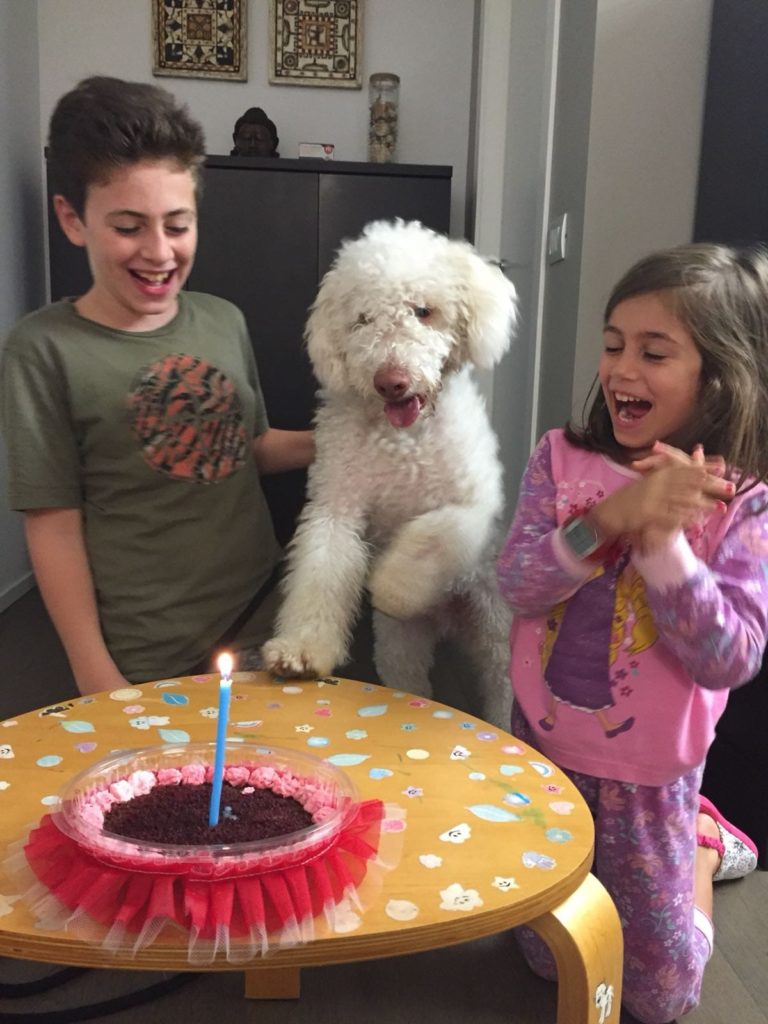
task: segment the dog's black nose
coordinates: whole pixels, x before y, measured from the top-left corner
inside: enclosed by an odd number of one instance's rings
[[[376,372],[373,383],[378,394],[388,401],[397,401],[406,395],[410,386],[410,377],[405,371],[387,367]]]

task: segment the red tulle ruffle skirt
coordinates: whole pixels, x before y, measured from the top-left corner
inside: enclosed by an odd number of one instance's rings
[[[17,878],[22,860],[35,876],[25,894],[40,927],[62,929],[98,943],[112,953],[136,954],[174,926],[187,934],[190,963],[206,963],[221,953],[233,962],[244,962],[278,947],[309,941],[323,933],[352,929],[363,908],[366,886],[376,887],[376,880],[397,862],[403,811],[373,799],[356,804],[335,835],[304,851],[298,864],[295,854],[265,860],[239,856],[211,859],[203,869],[191,846],[189,858],[132,858],[90,848],[60,831],[51,815],[46,815],[14,856]]]

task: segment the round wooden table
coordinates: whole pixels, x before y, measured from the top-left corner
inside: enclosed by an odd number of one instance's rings
[[[623,943],[618,913],[602,885],[589,873],[593,850],[593,822],[585,803],[569,779],[542,755],[511,736],[455,708],[385,687],[343,679],[281,683],[262,673],[235,673],[227,739],[239,738],[307,751],[341,766],[355,782],[363,799],[378,797],[405,809],[402,855],[367,909],[337,921],[337,931],[252,962],[246,971],[246,996],[276,998],[298,996],[300,967],[400,955],[463,942],[527,923],[549,944],[559,967],[558,1024],[602,1024],[619,1016]],[[116,750],[215,738],[219,676],[209,675],[165,680],[69,701],[0,722],[0,843],[6,847],[51,808],[65,779]],[[54,963],[164,970],[190,970],[185,942],[163,939],[130,959],[113,956],[66,933],[40,930],[6,874],[0,875],[0,954]],[[205,969],[240,970],[221,957]]]

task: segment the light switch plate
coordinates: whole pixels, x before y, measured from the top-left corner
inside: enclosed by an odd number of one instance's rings
[[[567,213],[563,213],[561,216],[551,221],[548,228],[547,251],[548,263],[553,264],[566,259],[567,249]]]

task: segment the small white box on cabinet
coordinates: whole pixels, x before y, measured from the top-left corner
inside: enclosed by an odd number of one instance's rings
[[[298,154],[299,158],[308,157],[330,160],[334,159],[334,153],[335,145],[331,143],[311,143],[303,142],[299,144],[299,150]]]

